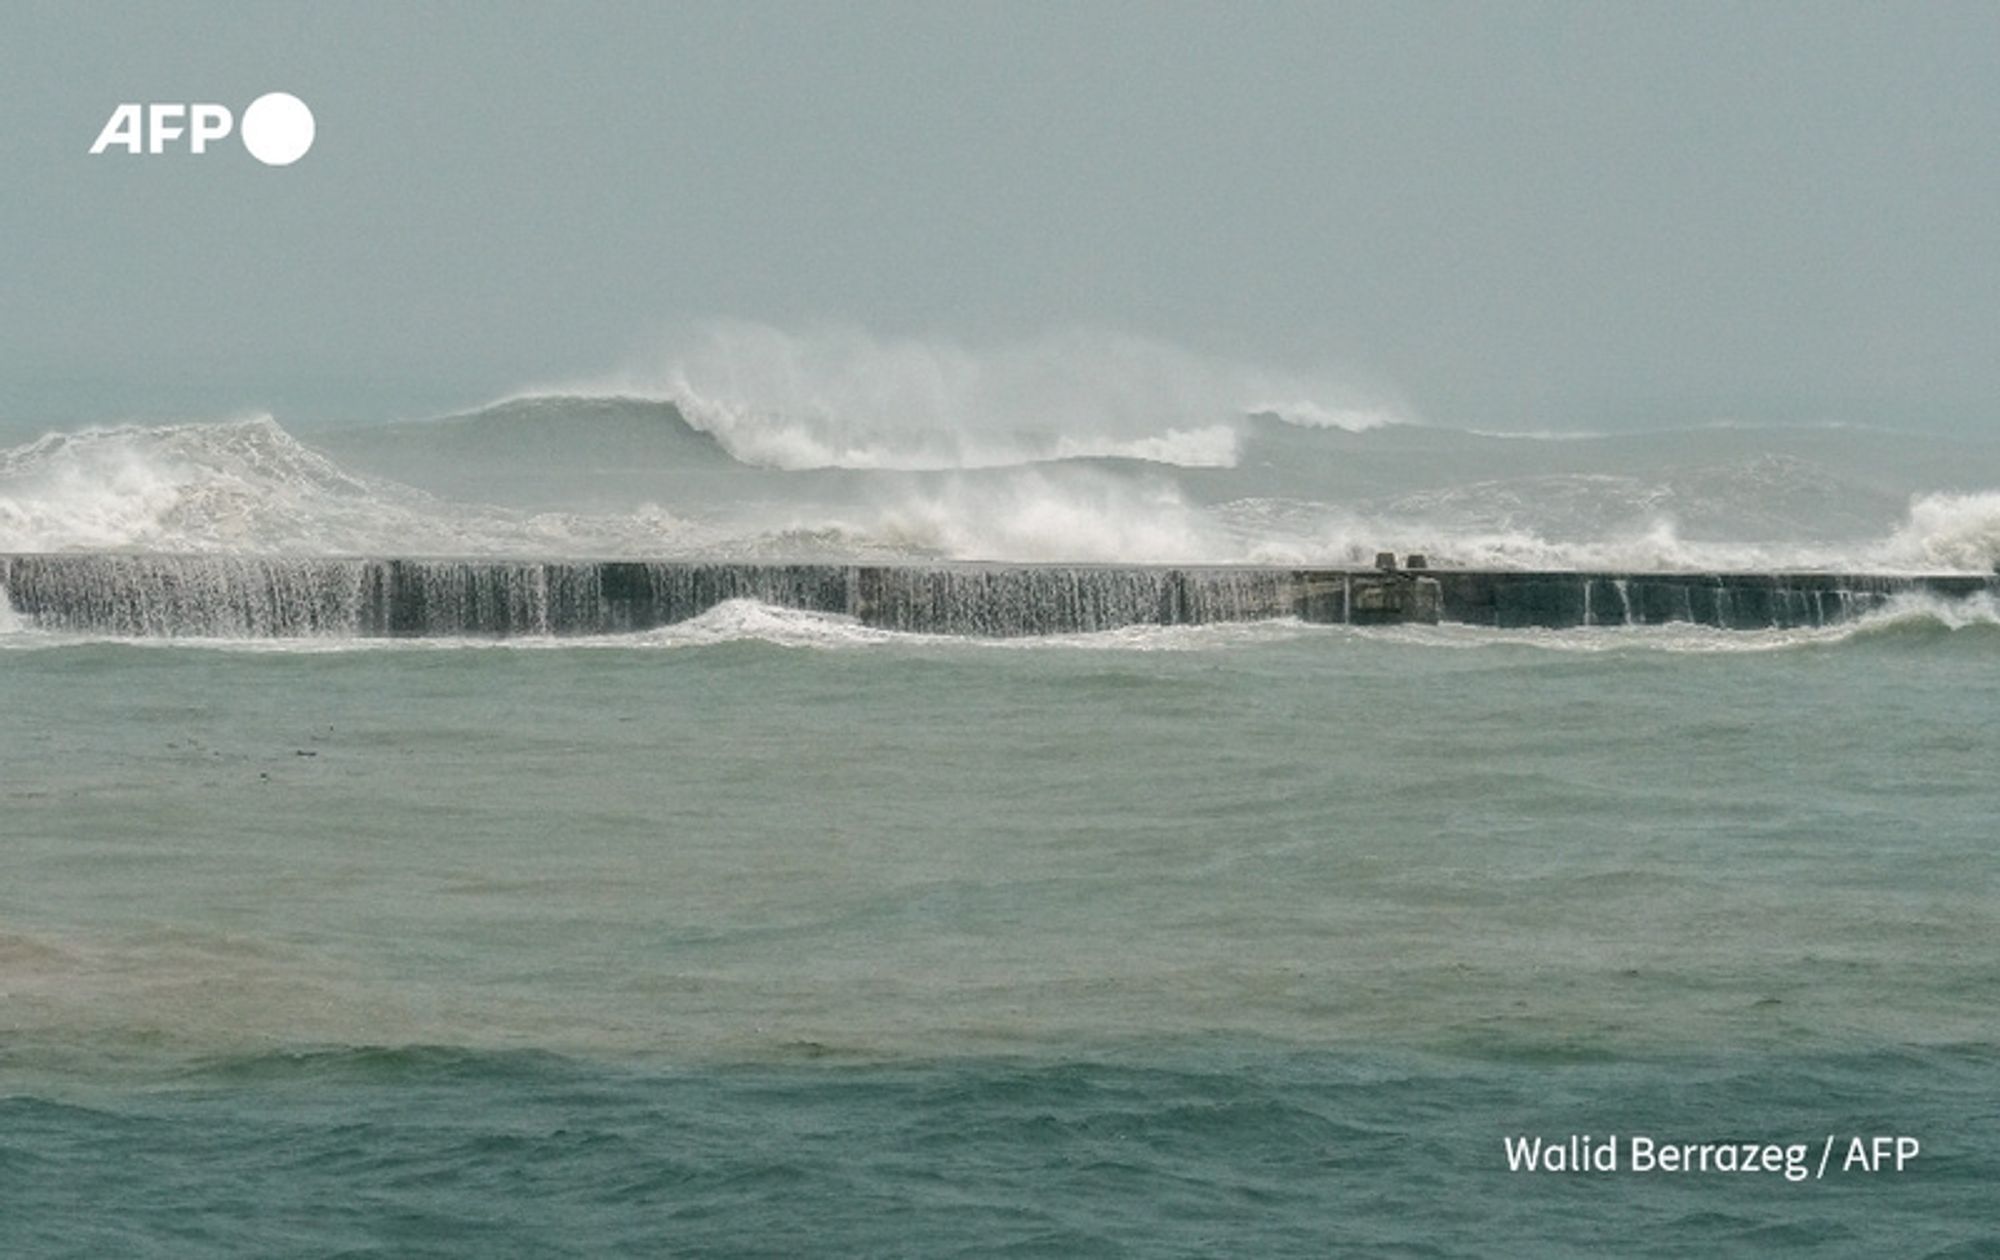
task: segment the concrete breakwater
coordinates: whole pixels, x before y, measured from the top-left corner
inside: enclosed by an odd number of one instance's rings
[[[0,589],[15,620],[40,630],[142,637],[491,636],[614,634],[674,624],[735,598],[853,617],[868,626],[914,632],[1002,637],[1097,631],[1138,624],[1191,624],[1289,617],[1329,624],[1463,623],[1501,627],[1571,627],[1686,622],[1736,629],[1813,626],[1845,621],[1911,592],[1958,600],[2000,589],[2000,578],[1971,575],[1868,575],[1821,573],[1610,573],[1165,566],[929,564],[864,565],[691,562],[396,559],[67,553],[0,557]]]

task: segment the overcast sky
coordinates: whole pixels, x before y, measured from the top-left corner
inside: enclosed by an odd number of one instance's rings
[[[75,419],[88,407],[192,413],[252,405],[311,420],[421,413],[537,381],[610,371],[699,319],[729,316],[797,328],[827,322],[978,347],[1081,324],[1141,334],[1221,357],[1388,383],[1433,422],[1556,428],[1745,418],[1984,424],[2000,391],[2000,5],[920,3],[93,5],[0,3],[0,420]],[[273,88],[296,92],[318,116],[317,144],[295,167],[262,168],[233,139],[204,158],[86,154],[119,101],[222,101],[236,110]]]

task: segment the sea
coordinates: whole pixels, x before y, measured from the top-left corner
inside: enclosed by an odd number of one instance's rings
[[[1989,1256],[2000,1252],[2000,616],[1991,599],[1906,598],[1839,625],[1761,630],[1610,623],[1565,630],[1307,625],[1291,619],[994,638],[884,631],[847,617],[739,599],[632,635],[390,638],[151,621],[145,634],[40,627],[0,590],[0,1254],[11,1257],[1104,1256]],[[1297,405],[1174,423],[869,430],[683,390],[674,396],[541,392],[430,420],[288,427],[267,414],[35,427],[0,453],[0,555],[577,557],[891,563],[1360,564],[1385,548],[1467,567],[1991,573],[2000,551],[2000,442],[1889,427],[1731,424],[1511,435]]]

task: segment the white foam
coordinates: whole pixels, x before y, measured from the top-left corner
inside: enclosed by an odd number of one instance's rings
[[[0,637],[0,650],[40,650],[111,644],[149,650],[187,649],[286,655],[370,652],[646,650],[683,650],[753,642],[790,649],[832,651],[897,647],[948,650],[1073,650],[1127,652],[1180,652],[1212,650],[1336,631],[1338,627],[1308,626],[1294,619],[1175,626],[1135,625],[1097,632],[999,638],[895,631],[865,626],[853,617],[774,605],[751,599],[728,600],[689,620],[644,631],[611,635],[489,637],[447,636],[408,638],[333,636],[285,638],[218,637],[135,638],[31,631]]]
[[[1297,427],[1331,429],[1353,433],[1357,433],[1407,422],[1401,414],[1385,406],[1328,406],[1308,398],[1296,398],[1290,401],[1266,401],[1251,405],[1247,410],[1252,414],[1271,415],[1286,423]]]
[[[1135,625],[1093,632],[1004,639],[957,640],[982,647],[1022,651],[1167,652],[1171,653],[1217,651],[1348,633],[1348,627],[1309,624],[1294,618],[1279,618],[1257,621],[1208,623],[1192,625]]]
[[[623,513],[523,511],[443,500],[389,480],[357,476],[292,438],[268,416],[233,422],[93,429],[50,436],[0,454],[0,553],[87,550],[306,555],[408,555],[761,559],[954,559],[1185,562],[1230,559],[1226,539],[1163,478],[1133,478],[1082,466],[1017,469],[937,483],[895,482],[861,504],[834,508],[777,504],[729,525],[693,521],[654,503]]]
[[[1326,374],[1290,372],[1196,353],[1150,339],[1099,329],[1069,328],[1006,344],[971,347],[940,339],[884,338],[850,326],[791,331],[748,321],[711,322],[664,348],[654,362],[592,380],[554,385],[554,391],[623,394],[674,401],[691,423],[715,436],[738,459],[772,468],[957,469],[1000,466],[1082,455],[1111,455],[1193,467],[1231,466],[1236,458],[1236,424],[1251,414],[1269,411],[1297,425],[1358,430],[1396,422],[1402,413],[1393,401]]]
[[[930,492],[911,490],[852,524],[854,531],[918,553],[954,558],[1014,562],[1196,563],[1229,559],[1229,544],[1210,519],[1189,505],[1169,481],[1120,478],[1067,468],[1060,473],[1021,473],[1003,480],[954,478]]]
[[[571,643],[594,647],[681,648],[754,641],[782,647],[827,650],[918,646],[941,649],[1070,650],[1128,652],[1180,652],[1210,650],[1251,643],[1280,641],[1332,628],[1309,627],[1295,619],[1171,626],[1147,624],[1083,633],[997,638],[893,631],[867,627],[851,617],[779,607],[749,599],[730,600],[684,622],[633,635],[592,637],[584,640],[538,640],[537,646],[558,646]]]
[[[680,648],[713,646],[726,643],[755,641],[783,647],[828,650],[880,645],[898,640],[894,632],[868,628],[852,617],[782,607],[750,599],[732,599],[686,621],[635,634],[616,636],[594,636],[584,641],[588,646]]]
[[[1673,654],[1726,654],[1761,653],[1840,644],[1914,630],[1954,631],[2000,629],[2000,604],[1988,593],[1955,600],[1922,592],[1895,596],[1882,607],[1849,621],[1824,626],[1781,629],[1737,630],[1687,623],[1634,626],[1596,626],[1555,630],[1538,628],[1504,629],[1457,624],[1407,625],[1354,629],[1351,633],[1380,641],[1439,648],[1527,647],[1569,653],[1663,652]]]
[[[1610,530],[1599,538],[1563,539],[1526,527],[1469,527],[1402,515],[1366,515],[1331,505],[1255,499],[1226,504],[1217,512],[1238,538],[1242,558],[1254,563],[1290,565],[1366,565],[1379,550],[1425,554],[1435,566],[1511,570],[1680,571],[1838,567],[1854,558],[1835,549],[1781,544],[1692,542],[1683,539],[1671,517],[1657,516]]]
[[[329,552],[366,547],[393,536],[426,538],[417,495],[357,478],[293,440],[268,415],[221,423],[103,428],[56,434],[0,454],[0,550],[21,552],[90,549]]]
[[[1870,526],[1881,503],[1840,517],[1848,530],[1876,528],[1874,536],[1815,536],[1812,513],[1824,506],[1814,467],[1780,457],[1668,470],[1657,476],[1570,474],[1456,483],[1363,505],[1254,497],[1208,505],[1191,496],[1209,483],[1178,469],[1060,463],[936,474],[755,474],[750,483],[723,476],[697,504],[647,502],[627,511],[519,510],[442,499],[388,479],[355,475],[262,416],[233,422],[94,429],[50,436],[0,453],[0,553],[81,550],[328,555],[875,561],[951,559],[1026,562],[1366,565],[1379,550],[1426,553],[1435,565],[1472,568],[1624,571],[1777,570],[1991,572],[2000,555],[2000,492],[1918,495],[1901,521]],[[1128,439],[1065,438],[1051,448],[1068,453],[1165,452],[1164,447],[1218,445],[1234,431],[1210,426]],[[1708,537],[1689,536],[1677,514],[1692,509]],[[754,481],[756,497],[735,495]]]
[[[1354,629],[1354,633],[1368,639],[1427,648],[1464,649],[1523,647],[1556,652],[1590,654],[1639,652],[1678,654],[1726,654],[1761,653],[1843,641],[1853,636],[1855,625],[1777,630],[1732,630],[1689,623],[1670,623],[1665,625],[1580,627],[1558,630],[1538,628],[1505,629],[1457,624],[1388,626]]]
[[[1960,599],[1946,599],[1927,593],[1912,593],[1895,597],[1883,607],[1843,627],[1855,636],[1869,636],[1909,628],[1933,628],[1946,631],[1985,630],[2000,627],[2000,602],[1989,592]]]
[[[673,555],[710,541],[699,529],[652,504],[618,515],[559,512],[528,513],[445,501],[388,480],[357,476],[290,436],[269,415],[224,422],[97,428],[51,435],[0,453],[0,553],[91,550],[300,555]]]
[[[289,638],[133,638],[40,632],[22,625],[0,636],[0,650],[44,650],[110,644],[142,650],[198,650],[287,655],[369,652],[670,651],[755,642],[793,650],[835,651],[905,649],[948,651],[1167,653],[1229,651],[1313,639],[1444,650],[1524,648],[1564,654],[1662,653],[1680,655],[1756,654],[1832,646],[1910,633],[1985,633],[2000,629],[2000,604],[1989,594],[1954,600],[1917,593],[1896,596],[1883,607],[1853,620],[1829,626],[1758,630],[1733,630],[1689,623],[1625,626],[1505,629],[1452,623],[1371,627],[1311,624],[1292,618],[1185,625],[1138,624],[1101,631],[1000,638],[895,631],[870,627],[848,616],[783,607],[748,599],[730,600],[684,622],[626,635],[384,638],[337,636]]]
[[[1104,457],[1131,459],[1187,467],[1234,467],[1241,435],[1234,427],[1219,424],[1195,429],[1171,429],[1160,435],[1126,440],[1061,435],[1056,440],[1052,458],[1061,459]]]
[[[2000,491],[1971,494],[1931,494],[1912,500],[1908,520],[1888,540],[1884,548],[1886,557],[1924,567],[1992,571],[2000,564]]]
[[[1365,514],[1331,505],[1255,499],[1224,504],[1215,515],[1237,542],[1226,558],[1250,563],[1288,565],[1366,565],[1379,550],[1425,554],[1435,566],[1475,569],[1632,572],[1811,571],[1890,574],[1920,572],[1989,574],[2000,560],[2000,494],[1927,496],[1913,503],[1910,517],[1883,538],[1854,542],[1690,539],[1671,514],[1644,515],[1585,537],[1569,537],[1524,526],[1483,526],[1424,519],[1421,515]]]

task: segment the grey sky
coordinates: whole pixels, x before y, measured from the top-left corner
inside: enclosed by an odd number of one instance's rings
[[[1731,417],[1983,424],[2000,386],[2000,5],[1932,5],[546,4],[76,5],[0,1],[0,420],[75,419],[88,407],[191,413],[262,404],[287,416],[371,418],[481,400],[523,383],[609,371],[685,322],[726,315],[794,327],[822,320],[979,346],[1079,323],[1135,332],[1231,359],[1392,381],[1420,414],[1438,422],[1567,428]],[[297,92],[316,111],[318,143],[295,168],[262,169],[232,141],[205,159],[85,155],[120,100],[248,100],[272,88]]]

